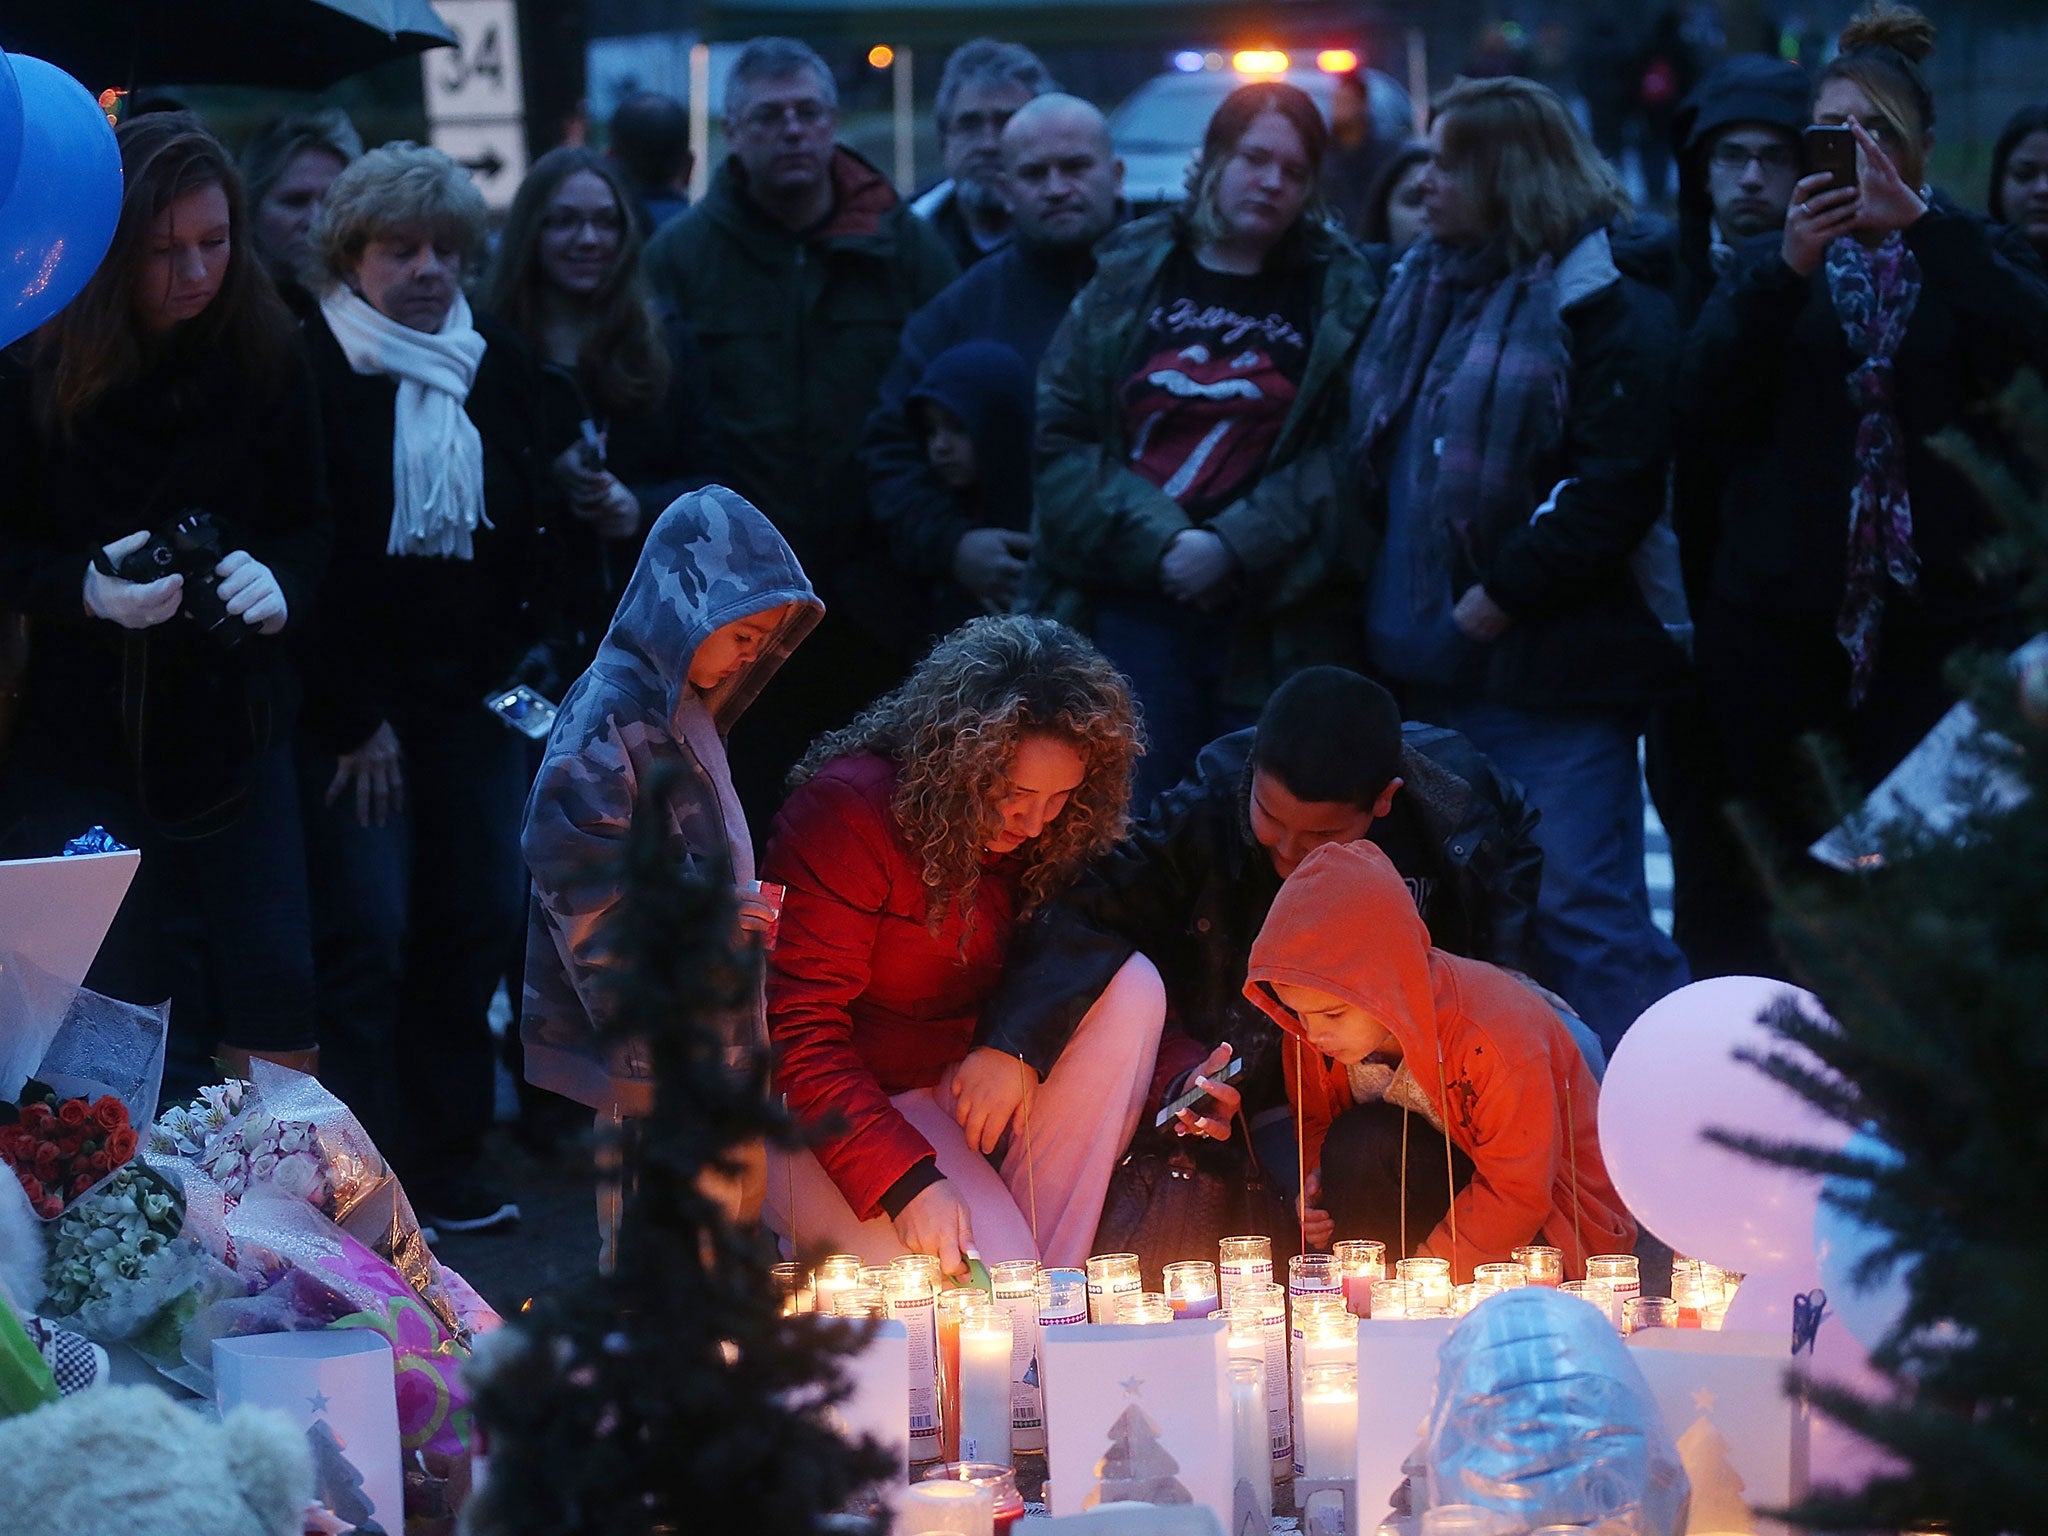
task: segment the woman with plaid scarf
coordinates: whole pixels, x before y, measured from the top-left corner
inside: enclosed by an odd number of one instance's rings
[[[1610,1050],[1644,1007],[1688,980],[1683,957],[1651,921],[1643,868],[1643,813],[1637,747],[1648,705],[1672,684],[1683,658],[1667,627],[1683,623],[1682,607],[1659,614],[1651,597],[1676,591],[1675,548],[1663,523],[1674,320],[1668,301],[1615,269],[1606,229],[1627,213],[1627,198],[1557,96],[1528,79],[1464,81],[1436,101],[1424,198],[1429,233],[1396,267],[1352,378],[1352,457],[1386,533],[1366,599],[1372,664],[1402,695],[1405,716],[1461,730],[1542,812],[1534,834],[1545,855],[1532,964],[1539,979],[1571,1002]]]

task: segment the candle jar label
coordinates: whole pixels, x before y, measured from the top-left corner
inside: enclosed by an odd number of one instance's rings
[[[1016,1450],[1039,1450],[1043,1448],[1043,1414],[1037,1351],[1039,1317],[1037,1277],[1035,1273],[1019,1277],[1006,1277],[993,1282],[994,1301],[1010,1315],[1013,1341],[1011,1371],[1013,1399],[1013,1445]]]
[[[928,1289],[921,1295],[894,1295],[888,1300],[890,1315],[904,1322],[908,1334],[910,1459],[913,1463],[938,1459],[942,1453],[938,1404],[938,1365],[934,1295]]]

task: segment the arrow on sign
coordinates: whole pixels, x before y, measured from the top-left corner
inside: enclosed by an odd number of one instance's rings
[[[482,154],[474,158],[461,160],[456,162],[466,170],[487,180],[493,180],[501,174],[506,167],[506,162],[500,157],[495,148],[487,148]]]

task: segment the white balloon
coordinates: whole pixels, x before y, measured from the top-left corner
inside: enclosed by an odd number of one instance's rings
[[[1722,977],[1695,983],[1663,998],[1644,1013],[1617,1045],[1601,1088],[1598,1118],[1603,1160],[1622,1201],[1646,1228],[1681,1252],[1739,1272],[1786,1272],[1811,1266],[1819,1178],[1760,1161],[1705,1141],[1702,1131],[1712,1128],[1834,1150],[1846,1141],[1850,1131],[1733,1054],[1737,1050],[1790,1050],[1759,1019],[1787,997],[1812,1018],[1826,1017],[1817,997],[1786,982],[1756,977]]]

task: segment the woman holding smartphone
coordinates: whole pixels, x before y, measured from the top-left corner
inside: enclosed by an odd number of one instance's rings
[[[2048,289],[2018,236],[1962,211],[1924,185],[1936,107],[1920,68],[1934,41],[1933,25],[1909,9],[1879,5],[1850,22],[1813,95],[1814,123],[1849,132],[1856,150],[1853,185],[1836,185],[1841,166],[1799,181],[1781,240],[1752,244],[1723,276],[1689,337],[1680,386],[1684,428],[1725,468],[1718,512],[1696,529],[1688,563],[1709,573],[1695,636],[1701,679],[1738,797],[1759,807],[1788,850],[1824,831],[1797,740],[1816,731],[1842,743],[1853,779],[1868,787],[1890,770],[1954,702],[1942,668],[1957,647],[2017,640],[2014,587],[1979,576],[1970,557],[1996,531],[1990,509],[1928,440],[1998,393],[2021,367],[2048,367]],[[1751,969],[1776,969],[1758,896]]]

